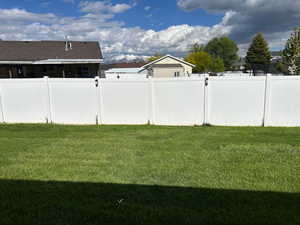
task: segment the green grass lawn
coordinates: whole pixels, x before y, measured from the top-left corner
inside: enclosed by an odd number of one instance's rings
[[[216,127],[164,127],[142,126],[79,126],[23,125],[0,125],[0,225],[71,225],[92,224],[115,225],[123,224],[130,225],[166,224],[175,225],[195,224],[262,225],[293,225],[300,224],[300,128],[248,128]]]

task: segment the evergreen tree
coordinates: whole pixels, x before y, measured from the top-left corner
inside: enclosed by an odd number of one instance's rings
[[[286,44],[285,48],[282,53],[283,59],[283,63],[285,67],[287,70],[288,74],[293,75],[299,75],[300,73],[300,28],[297,28],[291,35]]]
[[[269,51],[268,43],[267,42],[264,38],[262,34],[258,33],[253,39],[249,49],[248,50],[246,58],[246,62],[247,64],[255,74],[256,70],[263,70],[266,74],[267,72],[271,62],[271,55]]]

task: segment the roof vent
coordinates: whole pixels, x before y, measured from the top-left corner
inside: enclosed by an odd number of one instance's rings
[[[73,50],[72,49],[72,43],[68,40],[68,36],[65,36],[65,51]]]

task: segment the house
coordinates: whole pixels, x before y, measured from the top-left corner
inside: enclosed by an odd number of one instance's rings
[[[105,72],[105,78],[111,79],[111,78],[115,79],[116,78],[147,78],[147,71],[145,70],[141,71],[141,68],[113,68],[106,71]]]
[[[191,76],[193,68],[196,66],[192,64],[180,59],[170,55],[167,55],[163,57],[151,62],[147,64],[142,67],[140,72],[147,70],[148,72],[148,76],[156,78],[159,77],[184,77]]]
[[[244,71],[246,68],[246,62],[245,58],[241,58],[239,59],[233,63],[232,68],[233,71]]]
[[[275,63],[282,60],[282,52],[280,51],[272,51],[270,52],[271,56],[271,62],[274,63],[275,61]]]
[[[147,77],[147,71],[143,71],[140,75],[139,73],[141,69],[141,67],[145,65],[147,63],[143,61],[138,61],[140,62],[123,62],[107,64],[102,65],[101,68],[102,77],[109,78],[107,79],[116,78],[138,78],[143,77],[143,78]]]
[[[103,59],[100,47],[98,42],[72,41],[0,41],[0,78],[36,78],[45,76],[54,77],[61,77],[65,78],[72,77],[94,77],[100,74],[100,64]]]
[[[101,65],[101,70],[105,71],[104,72],[110,69],[117,68],[124,68],[122,69],[131,68],[139,68],[147,64],[145,61],[138,61],[134,62],[123,62],[113,63],[109,63]]]

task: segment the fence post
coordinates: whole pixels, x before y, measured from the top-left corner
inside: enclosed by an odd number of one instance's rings
[[[271,74],[267,74],[265,78],[265,89],[264,102],[263,119],[262,126],[264,127],[268,125],[267,120],[268,122],[268,118],[270,99],[271,96],[269,95],[271,94],[270,91],[270,84],[272,77],[272,75]]]
[[[154,84],[153,79],[154,78],[150,77],[148,79],[149,82],[147,83],[149,84],[148,89],[148,94],[149,98],[148,96],[149,101],[148,106],[148,112],[149,124],[154,125],[155,125],[155,106],[154,89]]]
[[[0,85],[0,123],[4,123],[5,122],[4,113],[4,107],[2,99],[2,90]]]
[[[46,87],[46,102],[47,100],[46,107],[46,113],[47,111],[46,119],[46,123],[52,123],[53,121],[52,114],[51,99],[51,95],[49,82],[49,78],[48,76],[44,76],[44,79]]]
[[[209,124],[209,119],[208,119],[209,117],[208,112],[209,114],[208,110],[209,98],[208,94],[209,94],[208,90],[209,80],[209,75],[207,74],[205,74],[204,79],[204,103],[203,101],[204,107],[204,115],[203,124],[204,126]]]
[[[100,84],[100,80],[99,76],[96,76],[95,79],[95,86],[96,90],[95,88],[96,100],[96,125],[98,125],[102,124],[101,119],[101,95],[100,97],[101,93],[100,90],[101,86]]]

